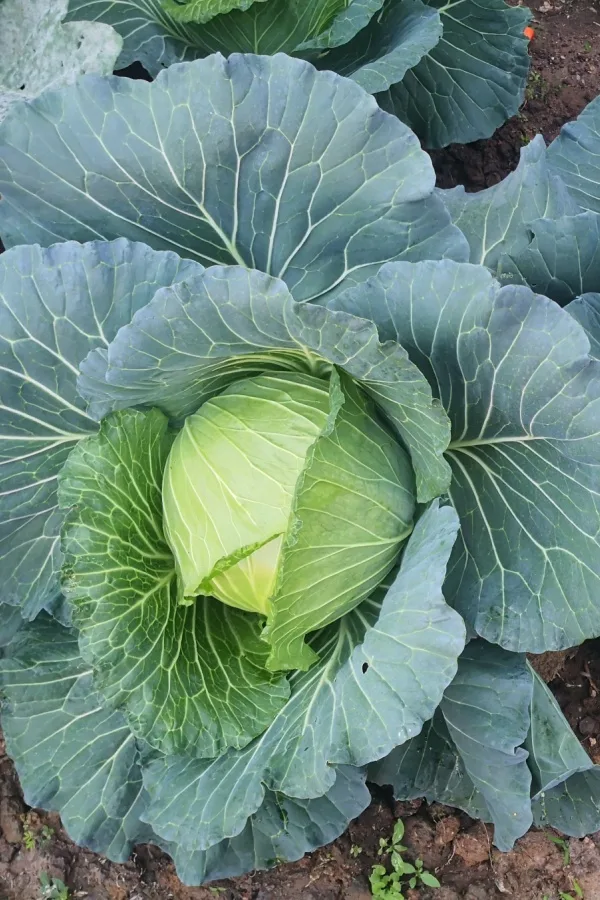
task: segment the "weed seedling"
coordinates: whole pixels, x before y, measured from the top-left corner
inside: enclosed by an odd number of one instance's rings
[[[572,887],[573,893],[569,892],[559,892],[559,900],[583,900],[584,896],[583,890],[577,880],[573,879],[572,883]]]
[[[50,877],[45,873],[40,874],[40,885],[41,889],[40,900],[69,900],[69,892],[67,887],[63,881],[57,878]]]
[[[370,877],[370,881],[372,896],[376,900],[403,900],[404,895],[403,891],[408,888],[414,888],[421,884],[434,888],[440,887],[440,883],[434,875],[424,869],[422,859],[416,859],[414,865],[404,860],[403,855],[407,849],[401,842],[404,835],[404,823],[399,819],[394,826],[391,842],[380,838],[378,856],[389,854],[392,867],[392,871],[388,872],[384,865],[374,865]]]
[[[29,815],[21,816],[21,820],[23,824],[23,845],[27,851],[31,851],[35,849],[36,845],[36,838],[31,826]]]
[[[571,858],[570,855],[570,850],[568,842],[561,838],[557,836],[551,834],[547,834],[548,839],[555,844],[562,850],[563,856],[563,866],[565,867],[569,866]]]
[[[352,858],[356,858],[361,855],[362,851],[363,853],[362,847],[358,846],[359,845],[352,844],[351,848],[350,849],[350,854]]]

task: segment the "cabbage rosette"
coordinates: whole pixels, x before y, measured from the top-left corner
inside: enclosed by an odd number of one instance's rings
[[[72,838],[113,859],[126,860],[136,842],[155,842],[173,856],[181,878],[190,885],[291,859],[335,838],[370,801],[365,777],[393,784],[397,793],[443,798],[495,822],[497,845],[510,846],[555,791],[550,822],[564,818],[570,777],[592,778],[581,759],[541,750],[539,721],[546,715],[561,746],[567,726],[526,665],[524,653],[565,647],[600,631],[598,605],[572,602],[574,593],[593,598],[600,576],[598,535],[600,375],[585,330],[568,312],[524,286],[500,286],[486,267],[467,263],[469,244],[434,191],[434,171],[413,134],[353,82],[282,55],[215,57],[171,68],[151,84],[95,76],[10,111],[0,129],[0,231],[7,250],[0,258],[1,570],[0,668],[3,730],[29,804],[58,809]]]

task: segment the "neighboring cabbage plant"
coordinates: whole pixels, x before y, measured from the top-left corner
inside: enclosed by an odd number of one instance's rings
[[[1,0],[0,13],[0,121],[13,103],[34,98],[46,89],[54,89],[73,82],[81,73],[111,74],[123,47],[123,40],[111,25],[86,21],[64,22],[68,9],[68,0]]]
[[[117,67],[123,68],[138,60],[152,76],[175,62],[202,58],[216,52],[270,54],[282,52],[307,59],[320,69],[328,69],[351,78],[379,99],[380,104],[408,124],[427,147],[441,147],[453,142],[466,142],[490,136],[505,120],[516,113],[523,100],[529,65],[527,40],[522,33],[529,19],[529,11],[498,0],[259,0],[83,0],[69,0],[69,17],[73,20],[91,20],[113,26],[125,41]]]
[[[599,632],[600,371],[582,326],[557,304],[523,286],[500,286],[486,266],[468,264],[469,244],[434,191],[434,171],[413,133],[353,82],[294,58],[234,55],[171,67],[152,83],[90,76],[11,111],[0,129],[0,234],[8,249],[0,258],[1,541],[2,727],[29,803],[58,810],[71,837],[112,859],[125,860],[136,842],[155,842],[173,856],[181,879],[192,885],[295,858],[339,835],[369,802],[366,773],[408,795],[444,796],[496,824],[495,841],[503,849],[527,829],[540,796],[547,822],[560,825],[575,784],[597,776],[550,696],[528,668],[523,654],[570,646]]]

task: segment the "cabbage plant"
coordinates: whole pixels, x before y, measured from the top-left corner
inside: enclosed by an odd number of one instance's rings
[[[180,878],[191,885],[296,858],[339,835],[369,802],[366,777],[393,785],[397,794],[443,798],[495,823],[496,846],[507,849],[541,810],[547,822],[588,829],[599,806],[571,803],[597,775],[548,692],[529,668],[524,654],[570,646],[600,632],[599,472],[600,372],[584,329],[569,312],[523,285],[500,285],[486,265],[468,263],[470,244],[434,190],[434,173],[414,134],[352,81],[293,58],[234,55],[171,66],[152,83],[88,76],[72,86],[14,107],[0,128],[0,231],[7,250],[0,258],[1,541],[3,730],[29,803],[58,810],[72,839],[116,860],[125,860],[136,842],[155,842],[173,856]]]
[[[523,100],[529,65],[527,42],[523,32],[531,14],[526,8],[510,6],[502,0],[296,0],[110,0],[69,0],[68,21],[88,20],[115,28],[125,42],[117,64],[121,69],[138,60],[152,76],[173,63],[201,58],[217,52],[227,55],[236,52],[272,55],[281,52],[307,59],[320,69],[328,69],[353,79],[366,90],[376,95],[381,105],[410,126],[428,148],[487,137],[509,117],[516,114]]]

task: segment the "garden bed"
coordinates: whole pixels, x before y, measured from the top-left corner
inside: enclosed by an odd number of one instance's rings
[[[71,898],[88,896],[89,900],[204,900],[217,897],[237,900],[369,900],[368,875],[376,859],[379,840],[390,836],[395,818],[402,817],[406,824],[405,844],[440,880],[442,887],[434,892],[422,887],[412,896],[440,900],[483,900],[508,894],[523,900],[558,900],[561,891],[574,893],[573,883],[579,884],[586,900],[600,900],[600,835],[568,841],[568,851],[541,832],[530,831],[508,855],[494,851],[488,829],[441,805],[395,804],[383,791],[341,839],[299,862],[282,866],[273,872],[247,876],[206,888],[182,887],[167,857],[153,847],[141,847],[127,865],[115,865],[79,848],[67,839],[56,816],[31,812],[24,806],[13,769],[0,744],[0,900],[41,900],[40,874],[65,881]],[[536,0],[532,52],[534,64],[523,109],[490,139],[465,146],[456,145],[433,154],[440,187],[464,184],[471,191],[495,184],[516,166],[520,149],[540,130],[549,141],[600,91],[600,8],[589,0]],[[593,759],[600,763],[600,641],[586,643],[573,657],[560,658],[560,671],[546,673],[565,713]]]

